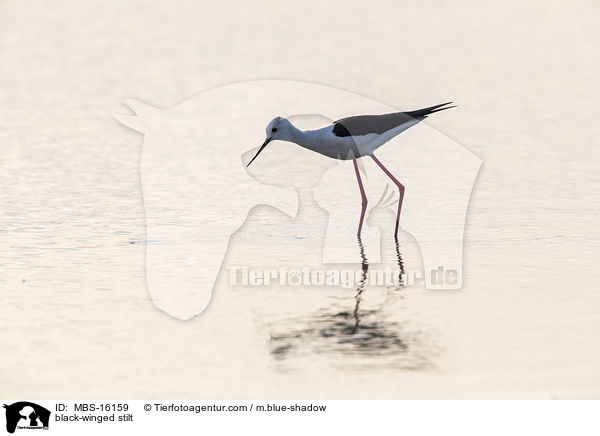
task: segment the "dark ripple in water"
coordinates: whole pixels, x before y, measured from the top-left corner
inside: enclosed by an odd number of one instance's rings
[[[345,310],[339,306],[324,310],[307,318],[290,320],[292,325],[307,325],[304,329],[295,329],[288,333],[270,334],[270,351],[273,357],[280,361],[305,353],[340,355],[359,358],[359,362],[364,365],[379,362],[387,366],[405,369],[426,369],[432,367],[432,360],[437,354],[437,348],[431,345],[425,332],[412,330],[396,322],[389,322],[384,319],[383,309],[390,303],[386,300],[379,310],[360,309],[365,295],[367,274],[369,265],[365,256],[362,241],[358,239],[362,263],[362,278],[354,297],[354,307]],[[400,274],[404,273],[404,264],[399,249],[398,241],[396,238],[396,254]],[[405,289],[403,285],[391,291],[391,296],[397,295]]]

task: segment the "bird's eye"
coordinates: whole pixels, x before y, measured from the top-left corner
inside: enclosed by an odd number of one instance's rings
[[[272,132],[277,132],[278,129],[276,128],[272,128]]]

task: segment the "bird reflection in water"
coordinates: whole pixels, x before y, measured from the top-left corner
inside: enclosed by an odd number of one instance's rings
[[[422,369],[430,366],[433,348],[427,345],[422,331],[410,327],[408,322],[387,321],[384,311],[391,308],[393,302],[405,294],[404,275],[405,269],[397,235],[392,242],[383,237],[381,242],[382,252],[393,245],[395,253],[395,265],[398,275],[398,285],[379,289],[367,286],[369,281],[369,264],[361,237],[357,236],[361,265],[360,279],[353,295],[341,299],[342,303],[353,301],[346,309],[340,308],[340,303],[328,307],[307,318],[290,320],[293,325],[305,327],[286,332],[271,333],[270,344],[271,354],[280,361],[296,356],[308,353],[328,354],[371,358],[363,361],[373,362],[373,358],[381,358],[386,365],[408,369]],[[381,228],[394,219],[393,211],[388,208],[393,194],[385,199],[387,189],[379,202],[370,212],[367,224]]]

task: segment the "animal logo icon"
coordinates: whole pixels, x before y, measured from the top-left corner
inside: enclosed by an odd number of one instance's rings
[[[21,401],[8,405],[4,404],[6,419],[6,429],[10,434],[14,433],[17,428],[30,429],[48,429],[50,416],[51,412],[47,409],[35,403],[25,401]]]

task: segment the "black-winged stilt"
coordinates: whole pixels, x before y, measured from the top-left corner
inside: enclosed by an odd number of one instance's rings
[[[267,126],[266,130],[267,138],[249,163],[250,165],[270,142],[274,140],[281,140],[295,143],[303,147],[334,159],[347,160],[352,160],[362,200],[362,209],[357,233],[360,235],[368,201],[366,196],[357,163],[357,159],[369,155],[399,189],[399,196],[394,235],[398,233],[400,215],[405,189],[404,185],[397,179],[390,172],[374,155],[375,150],[403,131],[425,119],[430,114],[453,107],[449,102],[418,110],[377,115],[366,115],[354,116],[338,120],[324,127],[313,130],[300,130],[284,117],[276,117]]]

